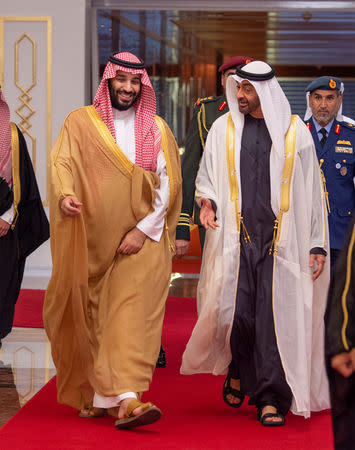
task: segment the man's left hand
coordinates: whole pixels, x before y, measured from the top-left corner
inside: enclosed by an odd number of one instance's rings
[[[176,239],[175,244],[175,255],[173,255],[177,258],[180,258],[186,254],[189,248],[190,242],[189,240],[180,239]]]
[[[146,239],[147,235],[137,228],[135,227],[125,235],[120,244],[116,252],[118,254],[122,254],[129,255],[138,253],[141,249]]]
[[[0,237],[5,236],[7,233],[10,227],[10,224],[4,220],[0,218]]]
[[[323,270],[326,258],[324,255],[320,254],[310,254],[309,266],[312,270],[314,267],[313,276],[313,281],[314,281],[319,277]],[[315,264],[316,262],[316,266],[315,268]]]

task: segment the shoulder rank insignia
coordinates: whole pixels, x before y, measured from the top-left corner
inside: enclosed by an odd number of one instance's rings
[[[223,111],[227,104],[226,101],[224,101],[219,105],[218,109],[219,111]]]
[[[213,99],[213,96],[209,96],[209,97],[202,98],[198,98],[198,99],[195,104],[195,106],[199,106],[202,103],[207,102]]]
[[[311,130],[311,123],[309,122],[307,122],[306,125],[309,130],[310,132]]]
[[[336,134],[340,134],[341,126],[338,124],[336,125],[334,130]]]
[[[348,126],[354,128],[355,128],[355,125],[351,123],[347,123]]]

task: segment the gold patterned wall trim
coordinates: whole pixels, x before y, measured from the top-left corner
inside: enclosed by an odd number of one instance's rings
[[[52,144],[52,17],[48,16],[0,16],[0,85],[4,86],[4,24],[7,22],[45,22],[47,26],[47,52],[46,56],[47,60],[46,74],[47,78],[47,84],[46,88],[47,92],[46,101],[46,165],[47,169],[46,174],[46,197],[43,203],[48,205],[49,181],[49,155]],[[33,144],[33,160],[34,166],[36,166],[36,146],[35,137],[29,132],[30,124],[29,119],[35,112],[29,103],[31,99],[29,92],[32,87],[25,89],[19,86],[16,65],[18,60],[17,55],[18,47],[25,38],[32,43],[33,49],[33,65],[32,70],[34,71],[33,78],[36,83],[36,75],[35,71],[36,65],[36,51],[33,39],[25,32],[17,41],[17,49],[15,45],[15,82],[17,87],[22,90],[22,94],[19,99],[23,104],[16,110],[17,114],[21,117],[22,121],[19,125],[22,131],[29,136]],[[26,107],[29,112],[25,115],[22,109]]]
[[[21,406],[31,397],[33,396],[34,392],[35,370],[35,354],[33,350],[26,346],[22,346],[15,350],[13,357],[13,366],[14,382],[17,387],[20,385],[25,388],[27,384],[27,390],[22,395],[19,391],[19,398]],[[21,352],[26,353],[30,356],[31,360],[29,377],[24,376],[22,380],[19,379],[18,361],[22,359],[18,357]],[[29,381],[28,383],[25,381]]]
[[[36,172],[36,137],[29,131],[32,126],[30,119],[36,112],[29,102],[33,99],[29,91],[37,84],[37,45],[34,39],[31,38],[27,33],[23,33],[21,37],[14,43],[15,52],[15,56],[14,60],[15,64],[15,84],[22,94],[18,98],[22,104],[19,108],[16,109],[16,112],[21,119],[19,126],[23,134],[26,134],[32,140],[32,161],[35,174]],[[20,84],[19,77],[20,60],[19,55],[19,50],[21,43],[27,41],[31,44],[32,56],[32,80],[29,86],[25,87]]]

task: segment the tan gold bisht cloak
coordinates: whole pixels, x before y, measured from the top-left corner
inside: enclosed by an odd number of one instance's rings
[[[155,117],[162,134],[162,143],[169,179],[169,205],[166,215],[165,229],[159,243],[147,238],[141,250],[133,255],[116,255],[116,250],[125,234],[153,210],[155,191],[160,181],[157,175],[131,163],[118,146],[93,106],[75,110],[67,117],[51,154],[51,176],[50,217],[53,270],[46,294],[44,309],[45,328],[51,342],[53,359],[57,369],[58,401],[79,409],[92,402],[94,391],[103,396],[115,396],[127,391],[140,392],[148,390],[159,352],[163,319],[170,278],[173,245],[181,204],[181,178],[178,148],[170,130],[163,120]],[[63,217],[59,207],[61,199],[68,195],[75,195],[83,204],[80,215],[73,217]]]

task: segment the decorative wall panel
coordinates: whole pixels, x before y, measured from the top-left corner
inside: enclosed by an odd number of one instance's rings
[[[47,173],[48,157],[52,144],[52,17],[13,17],[1,16],[0,21],[0,83],[11,112],[11,120],[18,125],[25,137],[36,175],[42,199],[47,203],[48,179]]]

